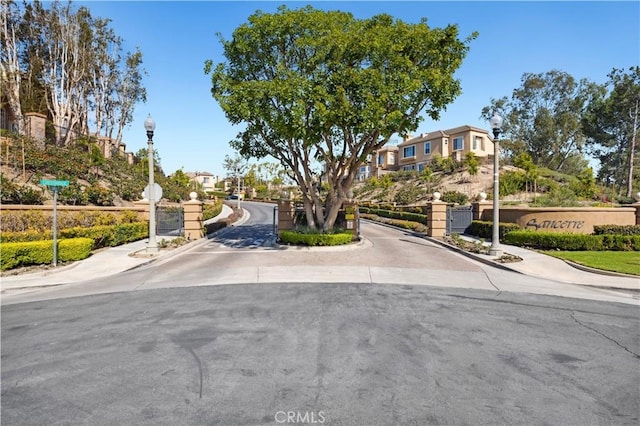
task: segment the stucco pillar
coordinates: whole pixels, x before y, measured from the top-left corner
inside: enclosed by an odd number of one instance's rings
[[[280,237],[282,231],[286,230],[290,230],[294,229],[294,203],[290,200],[282,199],[278,201],[278,237]]]
[[[493,210],[492,202],[486,200],[487,194],[483,192],[479,194],[480,200],[472,203],[473,216],[473,220],[483,220],[482,218],[485,210]]]
[[[190,196],[191,199],[183,204],[184,218],[184,228],[185,238],[189,240],[196,240],[202,238],[204,234],[202,216],[203,218],[203,209],[202,207],[203,203],[197,199],[197,193],[191,191]]]
[[[443,238],[446,233],[446,218],[447,204],[441,201],[440,200],[440,194],[436,192],[434,195],[434,200],[427,205],[427,235],[436,238]]]

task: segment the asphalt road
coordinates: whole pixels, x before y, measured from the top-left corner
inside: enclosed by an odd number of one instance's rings
[[[640,319],[637,305],[531,294],[519,290],[558,284],[485,267],[409,234],[373,225],[362,227],[370,244],[347,250],[277,250],[269,245],[270,215],[253,211],[247,224],[227,230],[194,251],[106,279],[97,279],[26,295],[40,301],[4,305],[1,312],[2,425],[74,424],[191,425],[332,424],[336,425],[591,424],[637,425],[640,420]],[[301,281],[309,274],[331,278],[331,270],[369,277],[361,281],[306,283]],[[606,297],[607,293],[587,288],[591,295]]]
[[[249,425],[278,424],[284,413],[314,413],[316,421],[334,425],[515,424],[638,424],[640,409],[640,368],[637,307],[626,305],[532,295],[504,294],[498,299],[487,291],[408,286],[328,284],[256,284],[142,291],[62,299],[7,306],[2,309],[2,425],[83,424]]]

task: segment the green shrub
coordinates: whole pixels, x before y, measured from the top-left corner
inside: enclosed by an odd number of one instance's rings
[[[640,235],[640,225],[595,225],[593,234],[596,235],[612,234],[621,235]]]
[[[376,208],[360,207],[360,213],[366,213],[388,218],[421,223],[422,224],[426,224],[427,216],[424,214],[409,212],[380,209]]]
[[[512,195],[513,194],[527,190],[526,189],[527,177],[525,172],[521,171],[507,171],[500,176],[499,185],[499,190],[500,196]]]
[[[109,190],[98,185],[94,184],[86,189],[87,199],[89,203],[99,206],[111,206],[115,203],[113,203],[114,194]]]
[[[53,263],[53,240],[44,240],[32,242],[3,243],[0,247],[0,270],[6,270],[16,268],[15,267]],[[89,256],[93,247],[93,240],[88,238],[76,238],[78,239],[58,240],[58,259],[62,261],[72,261],[85,259]]]
[[[466,204],[468,200],[468,196],[466,194],[455,191],[447,191],[442,194],[441,201],[448,203],[453,203],[457,204],[462,205]]]
[[[636,202],[634,198],[633,197],[619,196],[616,199],[617,202],[622,205],[634,204]]]
[[[412,185],[404,185],[396,194],[394,200],[397,203],[401,205],[407,205],[415,203],[423,194],[423,190],[421,190],[418,186]]]
[[[77,227],[90,227],[98,225],[112,225],[128,223],[135,223],[140,221],[138,214],[134,211],[125,210],[120,212],[100,211],[68,211],[64,210],[57,213],[57,223],[58,229]],[[51,231],[53,227],[53,218],[52,211],[34,210],[7,210],[2,212],[1,230],[3,233],[10,232],[38,231],[43,232]]]
[[[312,246],[331,246],[349,244],[353,239],[353,233],[312,233],[286,230],[281,232],[280,240],[286,244]]]
[[[202,216],[203,221],[205,221],[215,217],[219,215],[221,212],[223,208],[223,203],[220,201],[218,201],[212,204],[204,204],[203,207],[203,218]]]
[[[360,216],[362,218],[367,219],[378,222],[383,223],[402,228],[422,233],[427,231],[427,226],[419,222],[403,220],[386,218],[382,217],[372,214],[361,213]]]
[[[0,233],[0,243],[26,242],[47,240],[53,238],[53,234],[52,230],[45,231],[31,230],[27,230],[22,232],[4,232]]]
[[[618,251],[636,251],[640,250],[640,235],[593,235],[529,231],[516,231],[508,233],[505,237],[504,242],[512,245],[529,247],[537,249],[546,250],[579,251],[603,251],[607,250]]]
[[[466,234],[476,236],[480,238],[486,238],[490,239],[492,236],[493,222],[489,221],[478,221],[474,220],[467,228],[465,231]],[[500,222],[499,225],[499,236],[500,240],[504,239],[505,235],[511,232],[520,230],[520,228],[517,224],[511,223],[504,223]]]
[[[536,198],[534,202],[531,203],[531,206],[542,207],[575,207],[580,205],[574,192],[566,186],[560,186],[553,190],[542,196]]]
[[[148,237],[148,224],[144,222],[105,226],[97,226],[89,228],[84,228],[78,227],[65,229],[60,231],[61,238],[77,238],[84,237],[93,239],[95,243],[95,248],[112,247],[139,240]]]
[[[90,255],[94,245],[94,241],[89,238],[75,238],[73,239],[63,239],[58,242],[58,259],[61,261],[73,261],[85,259]]]

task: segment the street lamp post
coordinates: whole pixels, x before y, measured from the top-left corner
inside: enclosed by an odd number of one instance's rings
[[[489,251],[489,255],[498,257],[502,256],[502,251],[499,242],[499,152],[499,136],[502,130],[503,118],[495,111],[494,114],[490,121],[494,137],[494,154],[493,205],[492,239]]]
[[[158,247],[156,239],[155,196],[153,147],[153,138],[155,127],[155,121],[149,115],[144,122],[144,126],[147,134],[148,142],[149,183],[148,190],[149,212],[149,240],[147,250],[146,248],[147,253],[158,253]]]
[[[240,209],[241,204],[240,193],[241,195],[240,188],[240,172],[239,167],[236,168],[237,186],[237,209]]]

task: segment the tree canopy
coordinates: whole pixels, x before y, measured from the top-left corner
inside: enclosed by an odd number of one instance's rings
[[[18,131],[22,134],[23,112],[38,112],[48,115],[53,122],[56,135],[55,140],[61,145],[67,145],[79,135],[87,135],[92,132],[121,141],[123,129],[132,121],[133,111],[137,103],[146,100],[146,91],[142,84],[142,79],[145,74],[142,64],[142,53],[137,49],[133,52],[123,52],[123,42],[110,26],[110,19],[93,16],[85,5],[75,9],[70,1],[65,3],[58,1],[46,2],[46,8],[41,1],[26,2],[21,6],[10,0],[2,0],[0,7],[0,87],[17,119]]]
[[[504,117],[503,136],[506,140],[501,143],[508,156],[515,157],[522,153],[528,153],[536,165],[558,171],[576,174],[588,165],[583,153],[585,138],[582,128],[581,121],[587,107],[602,91],[601,87],[587,80],[576,81],[572,76],[565,72],[556,70],[543,73],[524,73],[521,87],[514,89],[511,98],[506,97],[491,100],[491,105],[482,109],[482,116],[488,121],[494,110],[500,111]]]
[[[260,158],[271,156],[281,162],[300,189],[309,227],[332,228],[339,210],[346,199],[358,169],[372,152],[382,147],[396,133],[405,134],[416,129],[424,113],[437,120],[439,113],[461,93],[460,82],[453,76],[465,57],[475,33],[463,40],[459,39],[457,26],[450,25],[444,28],[430,28],[425,19],[416,24],[406,23],[384,14],[360,20],[345,12],[316,10],[310,6],[293,11],[282,5],[275,14],[257,12],[233,32],[231,40],[220,39],[224,47],[225,63],[214,64],[210,60],[205,63],[205,73],[212,75],[212,96],[219,102],[230,123],[246,125],[230,144],[244,156]],[[328,184],[328,193],[320,193],[320,180]]]
[[[637,164],[639,152],[636,148],[638,130],[640,130],[640,66],[635,66],[626,71],[614,68],[608,76],[609,80],[605,85],[608,93],[592,102],[583,118],[584,131],[587,137],[587,146],[591,154],[595,156],[600,162],[600,168],[598,172],[598,178],[605,183],[617,185],[619,189],[624,189],[627,197],[631,197],[634,184],[636,188],[640,188],[640,176],[633,164]]]

